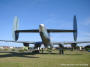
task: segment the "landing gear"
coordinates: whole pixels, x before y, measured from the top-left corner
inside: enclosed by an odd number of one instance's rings
[[[35,50],[31,52],[34,54],[39,54],[40,53],[39,50]]]
[[[62,44],[59,44],[59,54],[62,54],[60,55],[64,54],[64,49],[63,51],[64,47]]]
[[[34,53],[39,54],[40,52],[40,48],[42,43],[41,42],[37,42],[34,44],[35,48],[34,46],[34,51],[31,52]]]
[[[23,43],[23,45],[29,49],[29,43]]]
[[[76,45],[76,43],[72,43],[71,45],[72,49],[73,52],[76,48],[77,43]]]
[[[42,55],[44,52],[43,47],[41,50],[42,52],[41,51]]]

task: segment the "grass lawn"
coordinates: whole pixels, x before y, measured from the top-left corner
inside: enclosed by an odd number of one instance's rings
[[[80,51],[72,51],[74,52],[70,51],[65,51],[65,54],[64,55],[54,54],[34,54],[34,55],[27,53],[0,53],[0,67],[90,67],[90,52]],[[62,65],[64,64],[75,64],[70,66],[66,65]],[[83,66],[79,64],[89,64],[87,65],[89,66],[85,66],[83,65]]]

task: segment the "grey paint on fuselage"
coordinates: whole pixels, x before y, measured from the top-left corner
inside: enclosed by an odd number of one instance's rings
[[[44,24],[40,24],[39,26],[39,30],[42,41],[44,43],[45,47],[46,47],[50,46],[52,49],[52,43],[51,43],[49,35],[46,28],[45,28]]]

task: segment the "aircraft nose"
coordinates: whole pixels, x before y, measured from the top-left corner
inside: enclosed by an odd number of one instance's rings
[[[40,24],[39,27],[39,31],[41,32],[43,30],[44,26],[44,24]]]
[[[40,27],[44,27],[44,24],[40,24]]]

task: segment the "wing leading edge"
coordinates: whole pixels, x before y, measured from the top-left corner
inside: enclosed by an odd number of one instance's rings
[[[75,42],[74,41],[70,42],[53,42],[53,46],[55,44],[66,44],[64,45],[69,44],[76,43],[77,44],[86,43],[90,43],[90,41],[79,41]]]
[[[76,30],[64,30],[60,29],[62,30],[58,29],[47,29],[48,32],[54,32],[52,33],[59,32],[74,32]]]
[[[20,43],[24,43],[35,44],[37,42],[25,41],[19,41],[7,40],[0,40],[0,42],[9,42]]]
[[[70,44],[75,43],[79,44],[84,43],[90,43],[90,41],[79,41],[75,42],[73,41],[71,42],[52,42],[53,46],[54,45],[58,44],[56,45],[60,44],[64,45],[65,44]],[[20,43],[24,43],[35,44],[37,42],[25,41],[19,41],[7,40],[0,40],[0,42],[9,42]]]

